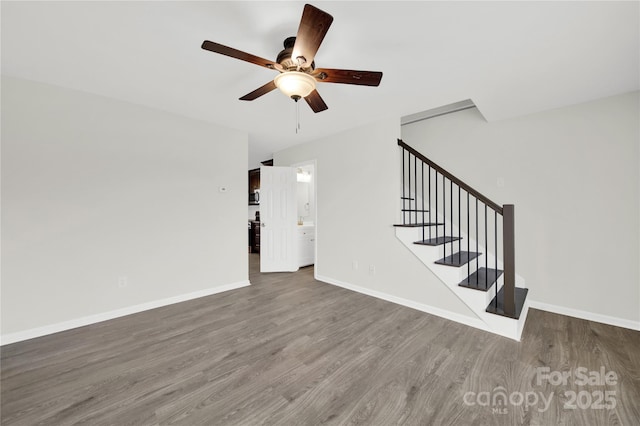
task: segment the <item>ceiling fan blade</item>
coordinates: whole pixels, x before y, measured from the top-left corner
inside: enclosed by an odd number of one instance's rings
[[[276,85],[272,80],[264,85],[257,89],[245,95],[238,99],[242,100],[251,101],[276,89]]]
[[[316,113],[326,110],[328,107],[323,100],[317,90],[313,90],[308,96],[304,98],[313,111]]]
[[[273,61],[266,59],[217,43],[206,40],[202,43],[202,49],[207,50],[251,63],[271,69],[277,69],[281,66]]]
[[[310,67],[314,59],[316,53],[328,30],[334,18],[327,13],[309,4],[306,4],[303,11],[291,57],[294,61],[301,56],[305,59],[299,65],[303,67]]]
[[[365,71],[336,69],[318,68],[313,73],[313,75],[318,81],[323,82],[349,84],[358,85],[375,86],[379,86],[383,73],[381,72]]]

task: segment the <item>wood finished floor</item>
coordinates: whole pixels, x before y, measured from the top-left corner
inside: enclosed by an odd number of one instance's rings
[[[1,425],[59,425],[78,424],[101,425],[254,425],[313,425],[318,424],[405,425],[512,425],[519,424],[554,425],[640,425],[640,333],[531,309],[521,342],[516,342],[424,313],[315,281],[311,267],[294,274],[258,274],[256,254],[250,257],[252,286],[2,347],[1,354]],[[546,381],[536,382],[536,367],[549,367],[550,371],[598,370],[602,366],[617,373],[617,385],[576,385],[575,376],[556,386]],[[571,391],[586,393],[581,403],[603,391],[613,391],[616,405],[614,409],[567,408]],[[533,391],[547,398],[554,393],[546,410],[542,401],[526,409],[525,404],[516,405],[521,394],[533,403]],[[513,401],[502,405],[481,405],[498,393],[500,386]]]

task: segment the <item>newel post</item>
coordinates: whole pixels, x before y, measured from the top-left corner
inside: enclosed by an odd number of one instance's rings
[[[504,314],[515,319],[515,229],[514,205],[506,204],[503,207],[503,229],[504,283]]]

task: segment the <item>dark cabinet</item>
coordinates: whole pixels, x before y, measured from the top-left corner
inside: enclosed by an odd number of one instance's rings
[[[259,205],[259,196],[256,195],[256,190],[260,190],[260,168],[257,169],[249,170],[248,174],[249,178],[249,185],[248,189],[249,201],[249,205]]]
[[[251,252],[254,253],[260,253],[260,221],[251,221],[250,236],[249,240]]]

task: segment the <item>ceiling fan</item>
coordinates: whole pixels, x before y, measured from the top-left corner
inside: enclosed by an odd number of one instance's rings
[[[322,68],[316,68],[314,58],[333,20],[331,15],[307,3],[304,8],[296,37],[289,37],[284,40],[284,49],[278,55],[275,62],[239,50],[206,40],[202,44],[201,48],[281,72],[274,80],[243,96],[240,100],[251,101],[278,88],[285,94],[296,101],[303,97],[313,111],[317,113],[329,109],[316,89],[316,82],[349,84],[371,86],[379,86],[383,72],[364,71]]]

